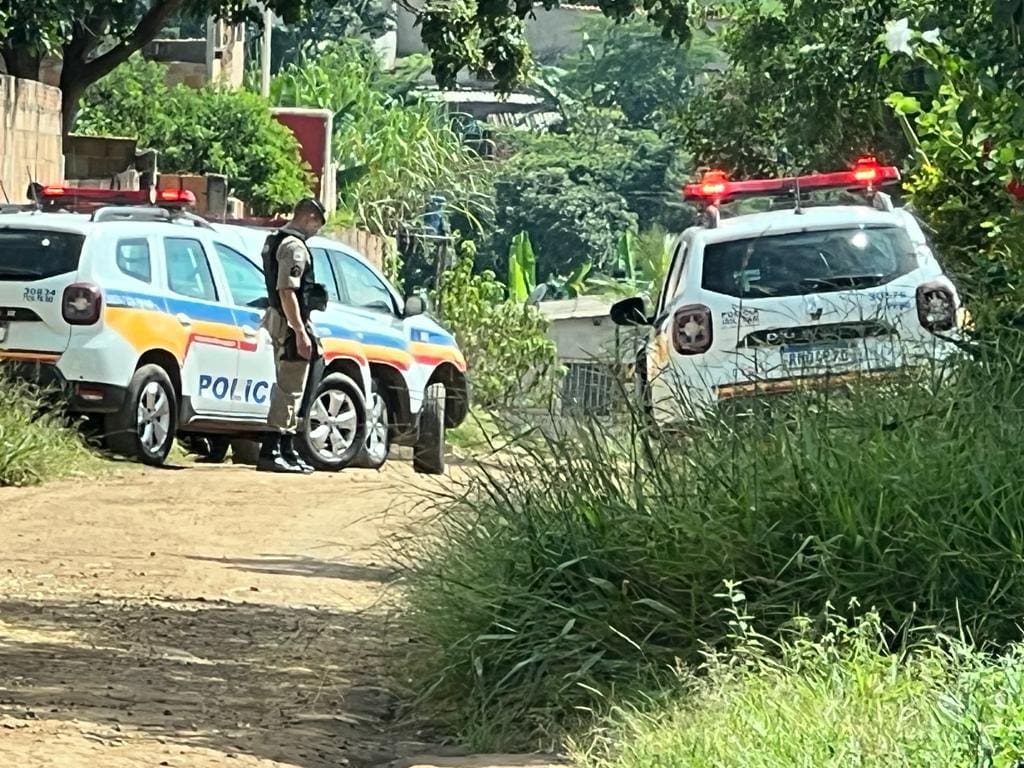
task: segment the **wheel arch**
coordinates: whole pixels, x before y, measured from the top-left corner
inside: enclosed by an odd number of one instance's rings
[[[447,428],[454,428],[462,424],[468,415],[469,409],[469,386],[465,373],[451,363],[443,362],[435,369],[427,382],[427,387],[433,384],[440,383],[444,384],[446,389],[445,408],[445,420]]]
[[[381,363],[370,363],[371,376],[382,388],[383,395],[388,408],[390,425],[393,432],[405,432],[414,426],[411,408],[409,388],[405,376],[395,367]]]
[[[147,351],[140,356],[135,368],[136,371],[146,365],[155,365],[163,369],[171,381],[177,400],[181,402],[183,394],[183,386],[180,363],[175,355],[166,349],[156,348]]]

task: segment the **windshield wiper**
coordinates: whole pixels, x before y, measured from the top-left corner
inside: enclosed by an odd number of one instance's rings
[[[879,273],[869,274],[839,275],[827,278],[818,278],[814,277],[802,279],[800,284],[813,287],[844,288],[874,287],[887,280],[888,275]]]

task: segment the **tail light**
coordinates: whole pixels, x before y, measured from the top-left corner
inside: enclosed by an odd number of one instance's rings
[[[672,339],[674,348],[679,354],[686,355],[700,354],[706,352],[711,346],[713,339],[712,316],[709,308],[702,305],[691,305],[680,308],[674,315],[672,329]]]
[[[927,283],[918,287],[916,294],[917,312],[920,324],[927,330],[931,332],[939,332],[952,330],[956,321],[956,312],[955,299],[951,290],[941,283]]]
[[[62,314],[65,321],[71,325],[90,325],[98,322],[102,309],[102,294],[97,286],[86,283],[76,283],[67,287],[64,292],[62,302]]]

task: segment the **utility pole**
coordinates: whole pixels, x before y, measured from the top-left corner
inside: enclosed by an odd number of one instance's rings
[[[273,12],[266,6],[264,6],[263,17],[263,26],[261,42],[261,92],[264,97],[269,97],[270,93],[271,53],[271,42],[273,18]]]

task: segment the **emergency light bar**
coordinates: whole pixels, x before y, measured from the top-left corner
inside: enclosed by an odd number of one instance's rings
[[[188,190],[171,188],[159,190],[114,190],[99,188],[72,187],[57,185],[49,185],[36,188],[39,202],[44,209],[51,210],[61,208],[83,212],[90,211],[102,206],[128,206],[157,205],[170,208],[181,208],[193,206],[196,202],[195,194]]]
[[[740,197],[777,196],[812,190],[863,188],[872,190],[877,186],[898,182],[901,177],[898,169],[894,166],[881,166],[874,157],[866,156],[859,159],[851,170],[838,172],[772,179],[761,179],[741,181],[729,181],[724,172],[716,170],[706,172],[701,181],[684,187],[683,194],[685,200],[698,200],[714,205]]]

